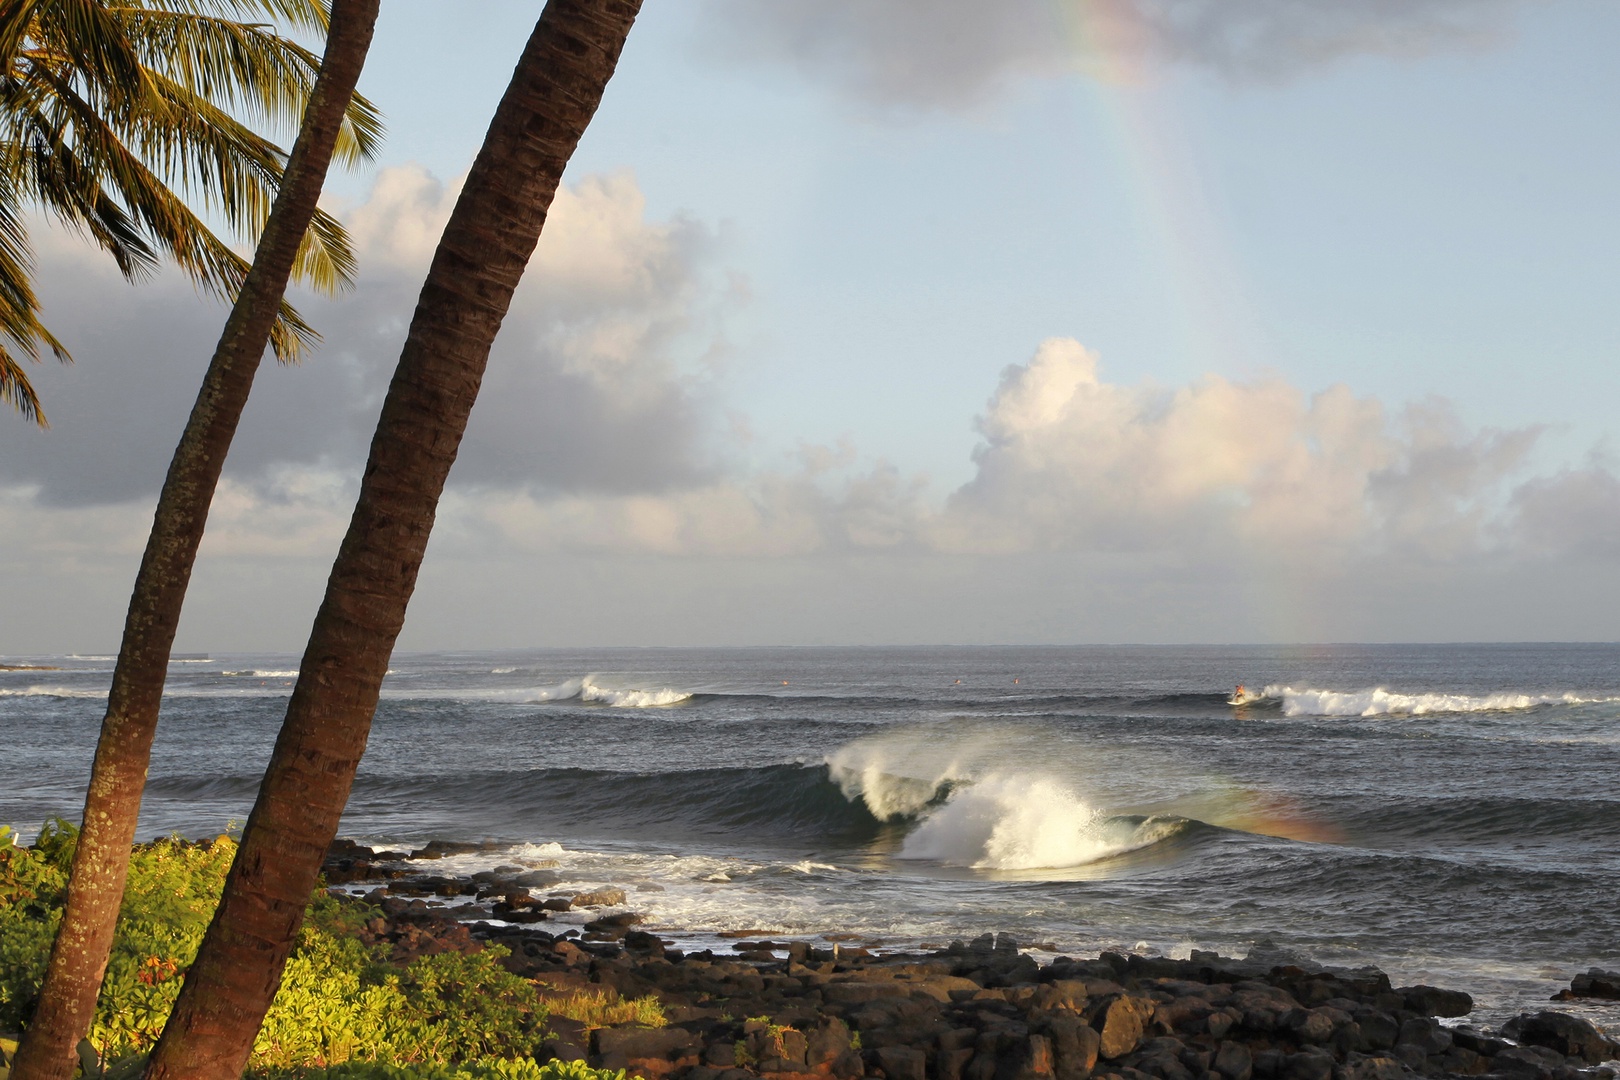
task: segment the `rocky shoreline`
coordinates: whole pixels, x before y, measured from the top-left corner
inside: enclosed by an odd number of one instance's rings
[[[510,951],[503,964],[555,994],[608,988],[625,997],[656,996],[663,1004],[669,1026],[585,1028],[553,1016],[541,1057],[588,1062],[657,1080],[802,1080],[809,1075],[852,1080],[1391,1080],[1407,1076],[1513,1078],[1517,1080],[1617,1080],[1620,1045],[1584,1018],[1551,1011],[1521,1014],[1494,1031],[1457,1022],[1473,1010],[1469,994],[1427,986],[1396,987],[1376,969],[1340,970],[1233,959],[1196,951],[1186,960],[1115,953],[1039,962],[1002,934],[930,951],[903,953],[738,935],[729,952],[683,951],[641,926],[623,890],[613,887],[567,894],[547,891],[560,877],[546,867],[499,867],[464,878],[430,872],[424,864],[448,855],[499,851],[498,846],[434,843],[414,852],[381,852],[339,840],[326,861],[327,882],[344,895],[362,895],[382,912],[361,931],[369,940],[390,942],[396,959],[500,944]],[[1620,999],[1620,974],[1595,971],[1576,977],[1558,999]],[[554,914],[587,909],[589,920],[559,933],[542,928]]]

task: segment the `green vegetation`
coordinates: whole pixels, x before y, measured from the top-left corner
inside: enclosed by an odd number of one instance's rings
[[[325,1068],[305,1070],[300,1075],[303,1080],[627,1080],[625,1071],[593,1068],[582,1062],[550,1062],[542,1066],[530,1060],[494,1060],[458,1065],[425,1065],[403,1066],[369,1062],[350,1062]]]
[[[650,1027],[663,1027],[668,1023],[661,1004],[654,996],[633,999],[624,999],[615,991],[609,989],[601,991],[577,991],[563,996],[546,998],[545,1004],[550,1015],[569,1018],[592,1028],[634,1023]]]
[[[507,971],[499,963],[507,951],[495,946],[470,954],[450,952],[392,964],[385,944],[369,945],[355,934],[377,910],[317,892],[273,1005],[255,1044],[250,1069],[254,1075],[296,1075],[313,1080],[624,1080],[624,1076],[576,1064],[537,1066],[532,1059],[553,1013],[596,1027],[633,1021],[660,1027],[666,1020],[655,998],[623,1000],[616,993],[579,991],[547,1000],[533,983]],[[203,843],[174,838],[137,846],[91,1039],[104,1062],[118,1062],[150,1051],[160,1033],[220,896],[237,845],[227,836]],[[46,826],[31,847],[19,847],[9,829],[0,828],[0,1031],[21,1031],[34,1005],[59,915],[77,831],[60,820]]]

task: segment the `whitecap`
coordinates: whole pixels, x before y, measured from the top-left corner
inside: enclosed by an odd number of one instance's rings
[[[950,865],[999,870],[1026,870],[1081,866],[1156,842],[1175,832],[1183,824],[1179,820],[1150,818],[1138,825],[1115,823],[1058,780],[1018,773],[996,773],[954,789],[944,803],[928,813],[904,841],[900,858],[934,860]]]
[[[56,686],[42,686],[36,685],[23,688],[0,689],[0,697],[54,697],[59,698],[86,699],[107,698],[108,689],[78,689]]]
[[[693,695],[689,692],[666,688],[653,690],[629,689],[613,689],[600,686],[588,677],[581,682],[578,693],[582,701],[599,703],[618,708],[642,708],[674,705],[690,699]]]
[[[1378,687],[1366,690],[1350,691],[1270,685],[1265,688],[1264,697],[1280,702],[1285,716],[1356,716],[1365,717],[1525,710],[1541,706],[1597,704],[1620,702],[1620,696],[1587,697],[1573,692],[1549,693],[1532,693],[1501,691],[1477,695],[1433,691],[1405,693]]]

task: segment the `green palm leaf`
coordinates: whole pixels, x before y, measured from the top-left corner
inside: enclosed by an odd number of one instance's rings
[[[145,277],[167,257],[207,292],[232,300],[246,275],[248,262],[205,223],[202,214],[213,216],[235,237],[252,241],[263,230],[286,157],[271,135],[296,128],[318,72],[319,56],[277,30],[278,24],[310,34],[325,31],[328,7],[315,0],[23,0],[0,10],[0,210],[0,335],[16,345],[16,353],[0,352],[0,397],[43,424],[38,401],[17,358],[38,359],[42,345],[64,360],[67,354],[43,326],[31,284],[32,256],[18,208],[33,204],[108,252],[129,279]],[[294,278],[327,294],[351,286],[357,265],[346,234],[335,220],[322,212],[313,222],[300,251]],[[357,96],[346,117],[336,154],[353,163],[375,154],[383,131],[375,106]],[[320,336],[285,301],[271,343],[282,361],[296,361]]]

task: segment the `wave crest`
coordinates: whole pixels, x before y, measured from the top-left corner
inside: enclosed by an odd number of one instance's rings
[[[1571,692],[1538,694],[1504,691],[1481,695],[1473,695],[1438,692],[1403,693],[1379,687],[1367,690],[1349,691],[1269,685],[1264,689],[1264,698],[1279,702],[1284,716],[1348,716],[1421,715],[1453,713],[1526,710],[1540,706],[1598,704],[1620,702],[1620,697],[1606,696],[1590,697]]]

